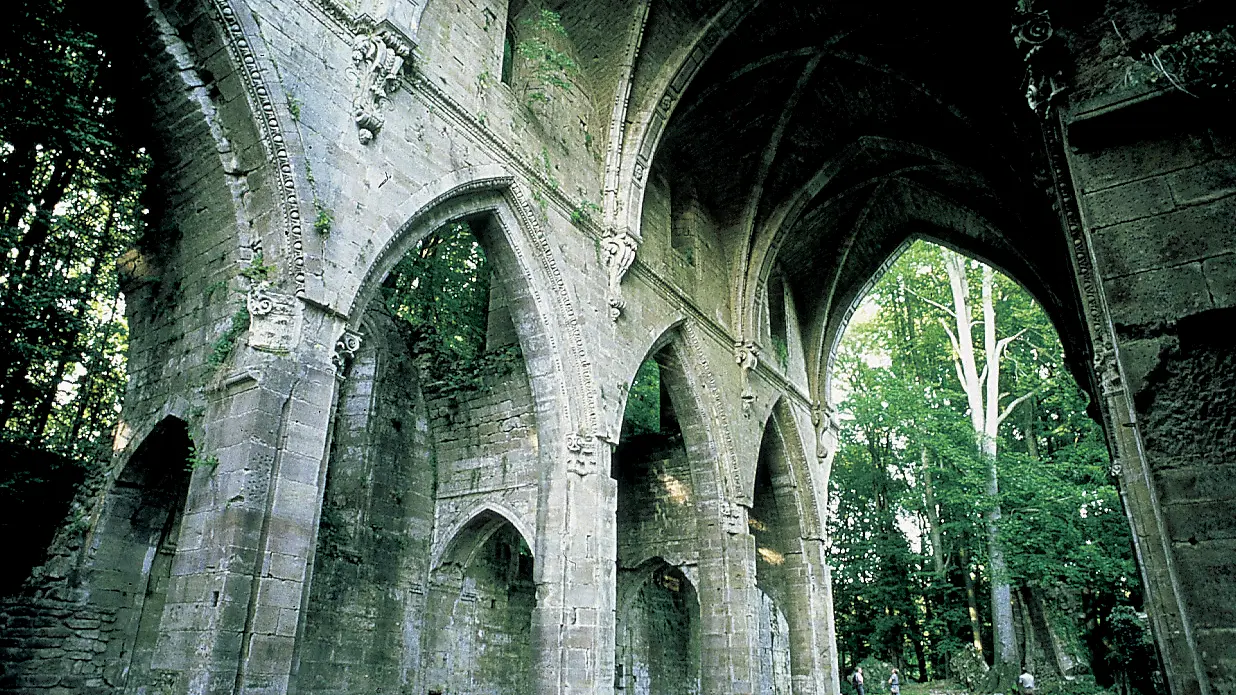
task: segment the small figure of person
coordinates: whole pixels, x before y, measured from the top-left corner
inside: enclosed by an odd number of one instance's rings
[[[861,667],[856,667],[852,677],[852,681],[857,691],[857,695],[865,695],[863,672]]]
[[[890,676],[888,680],[891,695],[899,695],[900,691],[899,673],[897,669],[893,668]]]
[[[1026,669],[1017,679],[1022,695],[1033,695],[1035,688],[1034,676]]]

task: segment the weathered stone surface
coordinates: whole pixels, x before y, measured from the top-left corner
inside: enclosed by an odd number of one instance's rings
[[[1234,688],[1232,548],[1232,343],[1222,332],[1236,299],[1232,124],[1179,101],[1146,110],[1121,92],[1108,41],[1077,41],[1077,84],[1052,104],[1065,129],[1042,128],[1020,93],[973,88],[977,84],[1013,85],[1006,11],[983,26],[993,42],[955,41],[968,10],[945,5],[869,36],[864,8],[833,15],[830,3],[557,3],[566,32],[558,47],[582,66],[569,91],[540,90],[523,61],[504,65],[504,43],[523,39],[543,3],[292,0],[190,0],[178,3],[119,3],[121,42],[134,46],[154,164],[150,237],[125,259],[130,373],[113,474],[82,494],[89,535],[67,527],[26,594],[0,603],[4,689],[89,692],[440,693],[785,692],[791,658],[795,693],[839,692],[825,536],[830,439],[813,431],[812,406],[828,402],[828,352],[869,280],[911,234],[923,234],[982,256],[1019,278],[1049,307],[1078,374],[1090,375],[1093,348],[1117,340],[1124,375],[1098,374],[1088,385],[1118,448],[1144,457],[1156,495],[1129,494],[1130,514],[1146,532],[1139,550],[1175,695],[1203,693],[1189,654],[1219,694]],[[523,361],[472,390],[450,394],[422,381],[397,333],[372,301],[390,268],[432,230],[469,219],[496,272],[487,344],[520,346]],[[622,435],[623,405],[635,370],[655,353],[679,430],[653,443]],[[164,478],[142,475],[145,446],[169,445],[159,422],[192,432],[193,456],[178,439]],[[845,55],[769,59],[771,54],[843,35]],[[274,271],[264,286],[248,276],[259,255]],[[784,366],[773,357],[773,336],[787,343]],[[329,233],[313,229],[320,210],[332,218]],[[1106,32],[1107,20],[1073,30]]]

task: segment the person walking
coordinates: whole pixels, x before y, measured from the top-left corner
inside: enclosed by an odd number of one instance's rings
[[[891,695],[900,695],[900,689],[899,674],[897,669],[893,668],[890,676],[888,680]]]
[[[857,691],[857,695],[865,695],[863,672],[861,667],[856,667],[852,677],[852,681]]]
[[[1020,690],[1022,695],[1032,695],[1035,691],[1035,682],[1034,677],[1027,668],[1017,679]]]

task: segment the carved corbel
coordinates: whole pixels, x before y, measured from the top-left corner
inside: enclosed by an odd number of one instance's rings
[[[742,391],[741,397],[744,414],[749,417],[751,409],[757,399],[750,383],[750,374],[758,365],[758,346],[752,341],[735,342],[734,348],[735,360],[739,367],[741,375]]]
[[[596,454],[596,449],[591,437],[574,433],[566,436],[567,466],[568,471],[582,477],[586,477],[597,472],[599,467]]]
[[[741,505],[731,500],[723,499],[720,502],[721,526],[723,531],[731,535],[738,535],[748,532],[748,527],[746,513],[746,509]]]
[[[601,243],[603,258],[607,273],[607,299],[611,320],[617,321],[625,307],[625,302],[621,290],[621,282],[635,260],[638,244],[635,238],[625,231],[609,230],[602,239]]]
[[[1123,383],[1120,373],[1114,346],[1108,342],[1097,343],[1094,358],[1094,368],[1100,392],[1103,396],[1110,398],[1123,391]]]
[[[345,330],[335,345],[335,351],[332,360],[337,370],[336,374],[342,377],[350,366],[361,346],[362,337],[359,333],[349,330]]]
[[[1049,113],[1053,101],[1065,91],[1059,47],[1052,41],[1056,34],[1047,11],[1032,10],[1033,2],[1028,2],[1016,12],[1011,31],[1016,48],[1023,52],[1023,59],[1026,66],[1025,86],[1027,103],[1032,110],[1045,116]]]
[[[813,422],[816,434],[816,456],[823,462],[831,462],[836,453],[839,444],[840,424],[838,412],[828,403],[817,403],[813,406]]]
[[[1118,457],[1113,457],[1109,467],[1109,476],[1115,479],[1119,479],[1123,472],[1123,461]]]
[[[382,111],[389,102],[389,98],[398,88],[398,80],[406,59],[411,55],[412,44],[398,32],[387,26],[363,22],[353,41],[352,60],[353,66],[350,70],[354,77],[353,115],[358,129],[358,136],[362,144],[370,143],[386,122]]]

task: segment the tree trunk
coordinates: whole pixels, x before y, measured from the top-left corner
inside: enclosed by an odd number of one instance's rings
[[[971,568],[968,551],[964,547],[959,550],[967,600],[968,612],[972,633],[973,646],[978,653],[982,654],[983,648],[974,577],[971,573]]]
[[[938,581],[943,581],[946,573],[945,551],[940,517],[935,496],[932,475],[932,463],[930,450],[924,446],[921,451],[923,488],[926,513],[932,547],[932,558]]]

